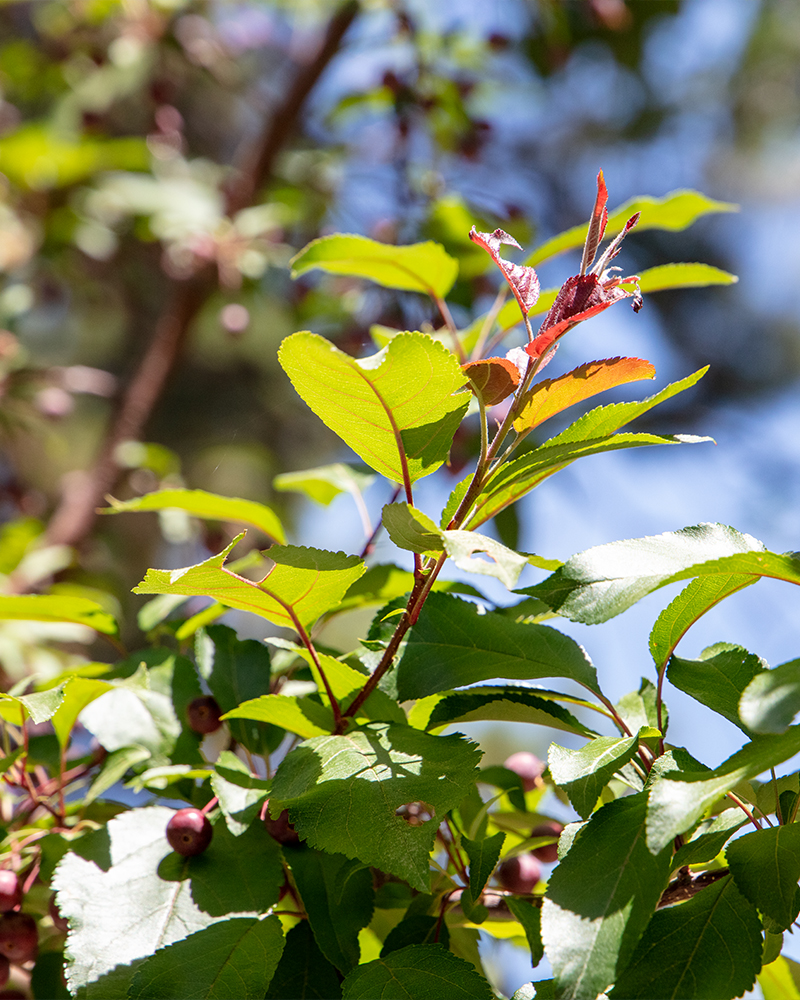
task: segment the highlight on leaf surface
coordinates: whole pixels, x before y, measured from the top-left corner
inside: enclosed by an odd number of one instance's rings
[[[462,369],[469,379],[471,390],[482,398],[484,405],[492,406],[502,401],[512,394],[518,386],[520,381],[520,371],[514,363],[506,358],[499,358],[495,357],[472,362],[462,365]]]

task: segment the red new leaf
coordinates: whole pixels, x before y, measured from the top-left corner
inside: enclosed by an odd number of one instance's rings
[[[502,243],[522,249],[516,240],[501,229],[497,229],[492,233],[478,232],[473,225],[469,235],[470,239],[489,253],[495,263],[502,271],[524,315],[532,309],[538,299],[540,288],[535,270],[531,267],[510,262],[501,257],[499,251]]]
[[[516,365],[508,359],[495,357],[481,360],[462,365],[462,369],[469,379],[474,392],[481,397],[486,406],[493,406],[510,396],[516,389],[520,381],[520,373]]]

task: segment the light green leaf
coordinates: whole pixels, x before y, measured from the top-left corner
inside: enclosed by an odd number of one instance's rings
[[[269,694],[243,703],[223,716],[224,720],[235,719],[250,719],[278,726],[303,738],[309,738],[332,733],[334,726],[332,711],[318,701],[308,697],[290,696],[278,694]]]
[[[397,669],[399,700],[419,698],[445,690],[499,677],[524,680],[546,677],[569,677],[593,691],[599,691],[595,669],[584,650],[573,640],[546,625],[517,623],[496,611],[480,615],[475,605],[445,594],[431,594],[411,634]]]
[[[579,750],[564,748],[554,743],[549,747],[548,760],[549,770],[554,782],[565,789],[571,803],[582,819],[588,818],[594,809],[601,792],[613,775],[632,759],[638,747],[638,735],[626,738],[597,737]]]
[[[740,996],[752,987],[761,965],[762,940],[760,923],[755,908],[740,894],[731,878],[724,878],[699,892],[683,904],[662,909],[655,914],[629,963],[617,980],[608,1000],[651,1000],[656,997],[666,1000],[726,1000]]]
[[[738,205],[713,200],[694,190],[678,190],[657,198],[646,196],[632,199],[609,213],[606,236],[610,237],[621,231],[629,218],[639,211],[640,217],[637,226],[637,231],[653,228],[677,231],[685,229],[701,216],[709,213],[738,211]],[[525,261],[527,265],[534,266],[567,250],[582,246],[586,237],[587,225],[582,223],[546,241]]]
[[[373,1000],[377,997],[387,1000],[455,1000],[493,1000],[494,994],[489,985],[470,963],[448,951],[440,944],[411,945],[394,951],[379,959],[360,966],[349,974],[342,985],[342,1000]]]
[[[80,712],[90,703],[107,691],[111,690],[112,686],[109,682],[98,679],[75,677],[68,681],[64,690],[64,698],[52,718],[52,725],[62,747],[68,743],[70,734]]]
[[[765,554],[762,543],[752,537],[720,524],[706,523],[659,535],[619,541],[595,547],[574,555],[546,581],[524,591],[543,600],[560,615],[589,624],[601,623],[620,613],[651,592],[671,582],[717,572],[729,579],[732,571],[728,568],[729,557],[739,552],[758,557]]]
[[[313,240],[290,261],[292,277],[296,278],[315,268],[334,274],[366,278],[386,287],[419,292],[442,298],[450,292],[458,274],[458,263],[437,243],[430,241],[402,246],[381,243],[363,236],[344,234],[337,234]]]
[[[429,890],[429,855],[441,818],[462,799],[475,778],[479,754],[478,747],[459,736],[435,737],[406,726],[377,722],[349,730],[346,735],[319,737],[307,741],[291,751],[280,765],[273,781],[270,809],[274,816],[288,806],[291,823],[310,845],[331,853],[340,853],[399,876],[421,891]],[[401,805],[424,802],[432,818],[414,827],[395,813]]]
[[[284,937],[279,917],[271,916],[263,920],[255,918],[236,918],[212,925],[158,951],[138,968],[128,995],[132,1000],[225,1000],[234,996],[243,1000],[261,1000],[278,964],[284,945]]]
[[[63,595],[0,595],[0,620],[22,620],[52,622],[69,622],[85,625],[103,634],[115,635],[119,632],[116,620],[99,604],[86,598]]]
[[[0,693],[0,717],[15,725],[22,725],[24,720],[28,717],[36,724],[48,721],[56,714],[64,699],[64,686],[63,682],[56,687],[40,692],[15,697],[4,693]]]
[[[301,331],[283,340],[278,357],[299,395],[324,423],[376,471],[395,483],[411,483],[435,471],[446,460],[454,434],[469,406],[469,393],[454,395],[467,381],[453,353],[423,333],[404,333],[393,339],[387,348],[369,358],[356,360],[316,334]]]
[[[326,506],[330,504],[335,497],[345,492],[355,495],[360,494],[370,486],[375,477],[362,472],[352,466],[340,462],[307,470],[280,474],[273,479],[273,487],[280,491],[290,491],[301,492],[316,502]]]
[[[763,967],[757,978],[764,1000],[800,1000],[800,964],[784,956],[780,956],[774,961]]]
[[[715,285],[727,285],[739,282],[737,276],[705,263],[670,263],[653,267],[642,271],[639,276],[639,287],[642,293],[649,293],[677,288],[704,287]]]
[[[482,686],[477,688],[431,696],[435,700],[424,727],[429,730],[450,724],[474,721],[509,721],[548,726],[552,728],[587,736],[595,735],[576,718],[555,702],[562,700],[580,703],[580,699],[536,688],[507,685],[503,686]]]
[[[240,576],[223,566],[227,556],[242,536],[238,536],[222,552],[197,565],[175,570],[149,570],[141,584],[134,588],[134,592],[147,594],[164,593],[211,597],[227,606],[254,613],[284,627],[307,626],[327,611],[336,606],[352,583],[364,572],[364,564],[355,556],[296,546],[272,546],[269,557],[276,563],[262,580],[255,582]]]
[[[327,960],[345,975],[359,963],[360,953],[358,934],[371,920],[374,906],[374,890],[371,871],[359,862],[350,860],[340,854],[325,853],[304,848],[286,848],[285,856],[289,864],[318,946]]]
[[[446,551],[455,564],[463,571],[496,577],[510,590],[516,587],[519,576],[528,563],[528,559],[492,538],[473,531],[457,530],[443,530],[442,535]],[[489,559],[477,558],[474,553],[485,553]]]
[[[642,401],[612,404],[596,408],[582,416],[562,432],[526,454],[503,465],[484,487],[477,499],[464,526],[468,528],[477,527],[523,496],[545,479],[579,458],[614,450],[658,444],[698,443],[709,439],[683,435],[679,436],[632,433],[616,434],[619,429],[664,401],[691,387],[705,374],[706,368],[701,370]]]
[[[234,754],[229,751],[223,751],[216,763],[216,772],[211,775],[211,786],[218,800],[229,830],[235,836],[241,836],[260,812],[261,807],[268,794],[269,782],[251,775],[245,764]]]
[[[706,648],[697,660],[687,660],[674,656],[670,660],[667,672],[668,679],[677,688],[713,710],[749,734],[748,726],[740,720],[739,712],[740,700],[753,679],[766,672],[764,661],[741,647],[722,643]],[[791,723],[791,715],[780,729],[771,731],[783,731]]]
[[[768,929],[778,932],[787,930],[796,919],[800,910],[800,891],[797,886],[800,879],[800,824],[793,823],[754,831],[732,841],[726,849],[726,859],[738,889],[773,924]]]
[[[422,554],[434,554],[442,551],[444,547],[442,532],[427,515],[407,503],[399,502],[385,505],[382,511],[382,523],[387,533],[394,544],[403,549]]]
[[[758,733],[779,733],[786,730],[800,709],[800,658],[781,665],[773,669],[755,673],[741,694],[741,698],[738,704],[738,716],[747,728]]]
[[[648,810],[647,838],[650,849],[657,852],[672,841],[674,837],[693,827],[711,805],[741,782],[749,780],[790,758],[800,751],[800,727],[795,726],[780,734],[757,736],[713,771],[674,776],[668,775],[653,783]]]
[[[624,696],[615,707],[631,732],[637,732],[643,727],[659,728],[657,704],[657,688],[647,679],[642,677],[639,689]],[[662,702],[661,725],[661,731],[665,734],[667,727],[667,714],[666,707]]]
[[[119,501],[112,497],[107,498],[112,506],[99,512],[109,514],[131,511],[154,511],[177,508],[198,518],[243,523],[254,527],[279,544],[285,544],[285,533],[277,515],[266,505],[253,501],[216,495],[203,490],[177,489],[159,490],[127,501]]]
[[[556,996],[578,1000],[596,996],[616,980],[628,963],[667,883],[670,848],[652,854],[645,840],[646,796],[640,793],[612,801],[599,809],[579,831],[567,853],[551,875],[542,911],[542,939],[556,979]]]
[[[318,690],[323,704],[328,705],[329,701],[321,672],[317,665],[318,662],[334,695],[344,710],[358,693],[360,693],[368,679],[367,675],[328,654],[317,653],[316,662],[307,649],[298,648],[297,652],[308,664],[318,686]],[[354,718],[362,720],[381,720],[406,724],[407,720],[405,713],[395,700],[379,688],[372,692]]]
[[[717,577],[699,577],[691,581],[657,618],[649,637],[649,648],[659,674],[663,669],[681,638],[699,618],[725,598],[758,580],[757,576],[727,575],[722,574]]]
[[[151,755],[147,748],[133,745],[122,747],[109,753],[102,766],[100,771],[84,797],[84,805],[88,805],[123,778],[129,769],[149,759]]]

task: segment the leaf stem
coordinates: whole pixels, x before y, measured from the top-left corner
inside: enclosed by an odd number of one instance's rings
[[[338,731],[342,720],[342,715],[340,706],[334,695],[321,664],[317,652],[311,639],[298,619],[290,609],[294,625],[299,637],[311,656],[322,680],[329,700],[334,718],[335,730]]]

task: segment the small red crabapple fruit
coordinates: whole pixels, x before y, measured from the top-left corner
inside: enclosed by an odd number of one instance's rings
[[[16,873],[8,869],[2,869],[0,872],[0,911],[5,912],[12,910],[19,906],[22,900],[22,888],[18,877]]]
[[[23,963],[36,957],[38,949],[38,931],[37,924],[34,918],[28,914],[17,912],[11,912],[4,915],[0,920],[0,954],[4,955],[9,961],[15,964]]]
[[[532,854],[524,854],[509,859],[501,863],[496,872],[499,882],[505,889],[518,894],[531,893],[541,878],[541,865]]]
[[[543,837],[548,836],[559,837],[563,829],[563,824],[553,820],[550,820],[538,825],[531,830],[530,837]],[[539,860],[546,863],[552,863],[558,861],[558,844],[554,843],[533,849],[531,853]]]
[[[213,696],[208,695],[195,698],[187,707],[187,718],[190,728],[197,733],[205,735],[217,731],[222,724],[220,717],[222,713],[218,704]]]
[[[532,753],[527,751],[519,751],[506,759],[503,766],[517,774],[521,779],[524,791],[528,792],[541,785],[541,776],[546,767],[545,763]]]
[[[199,810],[195,808],[185,808],[177,811],[168,822],[166,830],[167,840],[174,851],[184,856],[193,856],[203,853],[208,847],[213,837],[213,828],[205,815]]]
[[[65,933],[69,930],[69,926],[68,922],[61,914],[56,902],[56,895],[54,892],[50,898],[48,906],[49,912],[54,925],[60,932]]]
[[[7,984],[10,973],[10,964],[8,958],[4,955],[0,955],[0,990]]]

